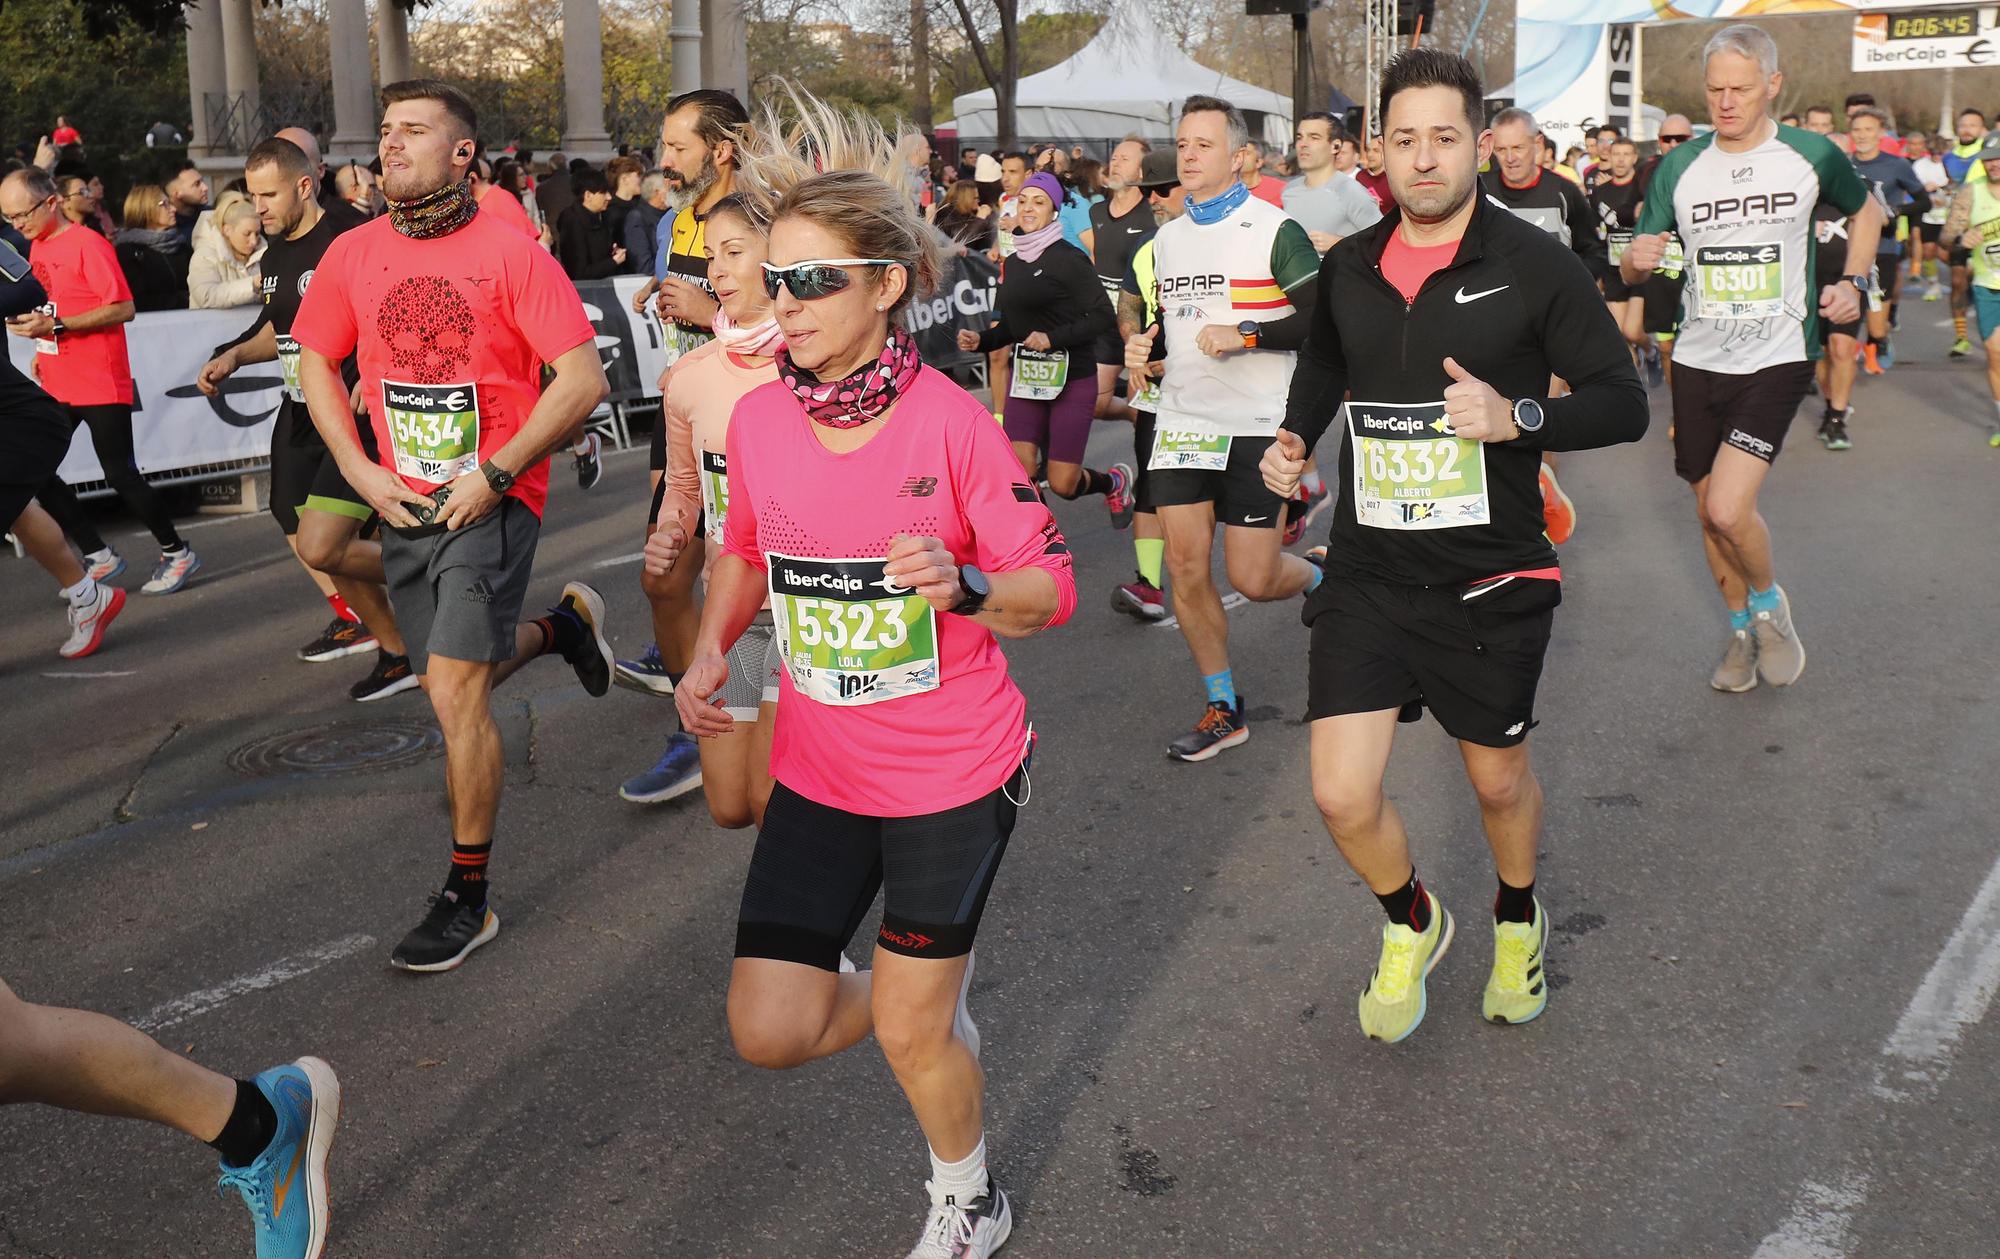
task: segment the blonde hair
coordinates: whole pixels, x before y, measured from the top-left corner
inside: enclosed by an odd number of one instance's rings
[[[900,126],[893,139],[875,119],[857,111],[837,109],[789,83],[781,82],[782,93],[795,117],[788,124],[768,105],[765,126],[740,141],[736,189],[731,199],[764,232],[782,218],[798,218],[813,222],[842,239],[857,257],[889,258],[906,267],[910,281],[891,313],[936,287],[941,268],[935,231],[918,214],[908,186],[915,172],[909,162],[923,138],[913,130]]]
[[[165,188],[158,184],[137,184],[129,190],[123,206],[123,226],[127,229],[148,229],[151,225],[155,212],[166,198]]]
[[[235,191],[227,191],[219,198],[213,210],[213,220],[218,227],[225,226],[239,218],[248,217],[254,219],[258,217],[254,206],[245,194]]]

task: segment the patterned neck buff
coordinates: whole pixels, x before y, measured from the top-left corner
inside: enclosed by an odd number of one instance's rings
[[[1240,180],[1209,201],[1198,203],[1191,197],[1184,198],[1189,216],[1199,224],[1210,225],[1221,221],[1247,201],[1251,194]]]
[[[478,204],[465,181],[448,184],[432,193],[414,199],[388,202],[388,215],[395,231],[412,239],[430,239],[450,234],[466,226],[478,212]]]
[[[881,416],[913,383],[922,364],[912,337],[898,324],[892,324],[889,337],[879,358],[839,381],[822,382],[810,372],[793,364],[785,351],[781,350],[775,355],[779,374],[815,422],[840,429],[855,428]]]
[[[783,334],[777,324],[774,316],[767,315],[765,319],[754,325],[740,326],[734,323],[719,305],[714,318],[713,330],[718,340],[722,341],[729,351],[742,355],[766,357],[774,355],[783,344]]]

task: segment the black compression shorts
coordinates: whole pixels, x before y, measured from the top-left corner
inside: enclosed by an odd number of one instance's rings
[[[1644,299],[1643,329],[1647,334],[1663,337],[1671,337],[1678,332],[1684,278],[1679,276],[1669,277],[1655,273],[1647,278],[1640,291]]]
[[[774,959],[837,972],[840,958],[881,889],[885,899],[877,946],[913,958],[953,958],[971,952],[994,879],[1027,793],[1028,766],[1026,760],[1005,785],[973,802],[942,812],[904,818],[880,818],[851,813],[804,798],[780,781],[774,787],[753,853],[740,906],[735,956]]]

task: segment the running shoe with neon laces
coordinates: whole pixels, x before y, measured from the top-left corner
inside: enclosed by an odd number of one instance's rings
[[[329,1065],[316,1057],[303,1057],[292,1063],[262,1072],[252,1081],[270,1103],[277,1116],[277,1129],[268,1146],[253,1162],[241,1168],[219,1163],[218,1192],[233,1189],[239,1194],[254,1220],[257,1259],[318,1259],[325,1252],[329,1218],[327,1161],[340,1111],[341,1093],[339,1080]]]
[[[357,702],[370,702],[383,699],[418,687],[422,682],[413,672],[407,656],[394,655],[378,650],[376,663],[370,674],[357,682],[349,690],[350,698]]]
[[[1561,488],[1552,470],[1544,462],[1540,469],[1540,486],[1544,509],[1545,531],[1552,545],[1561,545],[1567,542],[1573,534],[1577,521],[1577,513],[1573,502]]]
[[[105,582],[122,574],[127,566],[125,559],[114,549],[107,547],[101,552],[85,557],[86,574],[97,582]]]
[[[1131,464],[1120,462],[1114,464],[1106,471],[1113,483],[1113,488],[1105,494],[1105,502],[1113,529],[1124,530],[1130,526],[1136,510],[1136,502],[1133,492],[1136,476]]]
[[[613,656],[604,628],[606,614],[602,596],[588,585],[580,582],[570,582],[563,587],[562,595],[552,613],[561,614],[565,612],[580,622],[586,635],[573,654],[564,658],[573,666],[579,682],[592,697],[603,697],[610,688],[613,669]]]
[[[378,648],[377,638],[361,624],[341,617],[334,617],[318,637],[310,643],[298,649],[297,656],[301,662],[324,663]]]
[[[1779,605],[1775,610],[1760,610],[1753,613],[1753,629],[1757,642],[1757,671],[1764,682],[1780,687],[1787,686],[1796,681],[1805,667],[1806,655],[1793,624],[1789,601],[1780,585],[1776,589]]]
[[[101,646],[105,630],[124,608],[127,596],[122,588],[98,584],[92,602],[80,608],[72,606],[69,610],[71,633],[59,650],[59,656],[68,659],[77,659],[91,655]]]
[[[602,439],[600,434],[589,430],[584,436],[584,448],[580,453],[572,448],[573,461],[579,487],[584,490],[592,489],[601,479],[602,473],[601,455],[602,451]]]
[[[1438,899],[1427,889],[1423,890],[1431,909],[1429,927],[1420,933],[1403,923],[1384,924],[1378,963],[1358,1002],[1359,1025],[1367,1037],[1389,1044],[1399,1043],[1415,1031],[1427,1013],[1427,977],[1447,952],[1455,934],[1454,920]]]
[[[1970,355],[1972,351],[1972,344],[1966,337],[1960,337],[1954,341],[1949,350],[1948,354],[1950,358],[1957,359],[1964,358]]]
[[[1164,593],[1141,575],[1135,574],[1134,581],[1117,586],[1112,593],[1111,604],[1115,610],[1145,621],[1156,622],[1164,620],[1168,615]]]
[[[1711,686],[1717,690],[1730,693],[1745,693],[1758,686],[1757,661],[1757,639],[1750,629],[1736,629],[1731,631],[1724,655],[1711,677]]]
[[[700,788],[703,783],[698,742],[683,731],[677,731],[671,736],[661,757],[652,768],[626,781],[619,789],[620,799],[639,804],[654,804],[667,802]]]
[[[1194,729],[1174,740],[1169,746],[1168,753],[1171,758],[1188,762],[1198,762],[1213,758],[1222,751],[1246,742],[1250,733],[1243,719],[1243,698],[1238,694],[1234,708],[1220,701],[1211,701]]]
[[[645,694],[662,697],[672,697],[674,690],[674,683],[663,662],[656,643],[649,643],[643,655],[635,660],[618,659],[614,663],[614,682],[623,688]]]
[[[1545,1009],[1549,995],[1542,962],[1548,934],[1542,905],[1536,897],[1531,923],[1495,922],[1495,961],[1483,995],[1482,1010],[1485,1020],[1509,1024],[1524,1024],[1539,1016]]]
[[[164,595],[174,593],[184,588],[201,566],[201,560],[191,547],[183,545],[180,551],[172,553],[163,552],[151,578],[141,586],[142,592],[151,595]]]
[[[992,1181],[990,1175],[986,1190],[962,1205],[937,1189],[934,1182],[926,1181],[926,1188],[931,1198],[931,1207],[918,1242],[905,1259],[987,1259],[1004,1245],[1011,1233],[1012,1223],[1010,1206],[1006,1195]]]
[[[495,939],[501,922],[488,905],[474,908],[460,902],[453,893],[445,892],[429,897],[425,918],[403,938],[391,954],[391,965],[400,969],[424,973],[438,973],[456,969],[472,951]]]

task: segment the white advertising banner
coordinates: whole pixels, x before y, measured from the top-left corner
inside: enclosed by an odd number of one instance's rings
[[[148,312],[124,326],[135,385],[135,448],[139,471],[153,475],[267,456],[282,383],[278,363],[255,364],[234,373],[217,398],[206,398],[194,386],[196,375],[218,345],[231,341],[247,329],[259,314],[256,305],[222,310]],[[79,429],[58,473],[71,485],[104,480],[86,429]],[[14,365],[27,374],[35,352],[31,341],[9,335],[8,351]]]
[[[1852,69],[1859,72],[1917,69],[1982,67],[2000,65],[2000,8],[1984,7],[1941,10],[1865,14],[1855,17]]]

